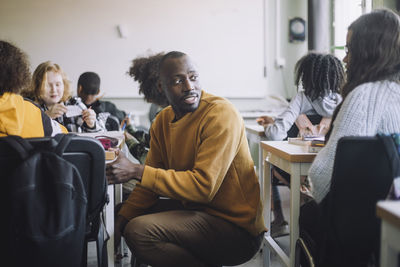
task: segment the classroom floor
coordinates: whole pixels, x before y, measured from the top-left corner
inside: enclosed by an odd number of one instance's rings
[[[280,193],[285,219],[289,221],[289,189],[283,186],[279,186]],[[90,242],[88,248],[89,246],[88,257],[88,267],[97,267],[95,244],[94,242]],[[246,263],[236,267],[262,267],[262,259],[260,255],[256,255],[255,257]],[[276,239],[277,242],[287,254],[289,251],[289,236],[284,236]],[[284,266],[279,260],[275,254],[271,253],[271,265],[269,266],[275,267],[279,267]],[[115,267],[130,267],[130,252],[129,256],[122,259],[120,263],[115,264]]]

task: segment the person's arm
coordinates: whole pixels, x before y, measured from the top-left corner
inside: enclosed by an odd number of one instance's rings
[[[260,117],[256,119],[256,122],[260,125],[265,127],[269,124],[273,124],[274,122],[275,121],[273,117],[267,116],[260,116]]]
[[[140,184],[145,166],[141,164],[136,164],[127,159],[122,153],[117,152],[119,157],[113,162],[108,164],[106,169],[108,182],[111,184],[127,182],[132,179],[135,179],[139,181],[131,193],[128,199],[124,203],[119,214],[127,220],[129,220],[142,214],[150,207],[154,205],[157,201],[159,196],[150,190],[143,187]],[[156,138],[153,138],[152,149],[154,151],[153,162],[148,163],[146,158],[146,163],[158,168],[165,168],[161,162],[160,155],[161,151]]]
[[[58,104],[54,104],[52,107],[45,111],[46,114],[52,119],[59,118],[57,117],[62,117],[67,111],[67,107],[62,103],[56,103]]]
[[[284,140],[287,136],[287,132],[292,126],[295,122],[300,113],[302,102],[303,93],[298,93],[292,100],[287,108],[283,113],[276,117],[274,123],[270,124],[265,127],[265,135],[268,140]]]
[[[239,113],[235,110],[231,104],[217,104],[211,110],[207,110],[207,114],[203,120],[198,122],[199,141],[192,137],[196,142],[196,152],[194,165],[192,169],[178,171],[170,169],[155,168],[146,165],[141,185],[160,195],[166,196],[175,199],[201,203],[210,203],[218,191],[235,156],[241,143],[245,140],[244,123]],[[156,138],[152,135],[151,138],[151,148],[147,156],[146,162],[156,162],[158,159],[154,153],[153,146]]]
[[[317,131],[319,135],[325,136],[327,133],[330,127],[332,118],[324,117],[323,117],[320,122],[317,126]]]
[[[305,114],[300,114],[297,118],[295,122],[295,123],[299,130],[299,135],[302,136],[309,134],[310,135],[318,135],[317,127],[314,126]]]
[[[351,136],[372,135],[376,134],[377,125],[378,121],[371,121],[380,116],[379,112],[375,111],[376,106],[368,103],[370,97],[361,84],[361,88],[355,89],[350,93],[344,102],[333,124],[332,132],[328,141],[324,148],[318,153],[311,166],[309,172],[309,176],[313,185],[312,194],[317,202],[321,201],[329,191],[335,156],[337,143],[340,138],[344,136]]]
[[[67,134],[68,132],[68,131],[63,125],[52,119],[50,119],[51,121],[52,128],[52,132],[51,136],[54,136],[61,133]]]
[[[125,138],[125,142],[131,155],[135,158],[142,164],[144,164],[148,151],[148,147],[146,147],[146,142],[141,142],[129,133],[126,131],[124,132]]]
[[[90,108],[82,111],[82,118],[84,122],[82,126],[82,129],[86,132],[95,132],[104,131],[106,130],[105,127],[104,123],[99,120],[96,118],[96,114],[93,109]]]

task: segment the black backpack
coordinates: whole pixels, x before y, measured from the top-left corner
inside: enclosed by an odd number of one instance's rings
[[[79,172],[74,165],[61,158],[73,135],[60,135],[60,139],[55,149],[36,149],[26,140],[17,136],[9,136],[3,139],[17,152],[21,160],[17,163],[17,167],[6,177],[7,193],[9,209],[8,220],[8,239],[10,243],[7,247],[10,253],[7,257],[11,258],[11,266],[38,266],[42,267],[51,266],[77,266],[81,264],[85,239],[86,218],[87,210],[87,197],[84,185]]]

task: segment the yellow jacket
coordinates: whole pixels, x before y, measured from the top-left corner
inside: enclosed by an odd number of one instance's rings
[[[146,159],[146,164],[141,183],[137,185],[122,208],[119,214],[128,219],[138,216],[144,213],[146,209],[155,204],[159,195],[182,201],[186,207],[204,211],[227,220],[245,229],[254,236],[266,230],[264,224],[262,213],[262,204],[260,200],[260,188],[249,150],[242,118],[232,104],[225,99],[208,94],[203,91],[198,110],[187,114],[177,122],[172,122],[175,116],[171,107],[166,108],[158,114],[151,128],[151,136],[150,149]]]
[[[25,138],[49,136],[53,135],[54,122],[46,114],[41,111],[41,109],[29,101],[25,100],[19,95],[7,92],[0,96],[0,136],[15,135]],[[57,125],[62,133],[67,133],[67,130],[62,126],[57,123]]]

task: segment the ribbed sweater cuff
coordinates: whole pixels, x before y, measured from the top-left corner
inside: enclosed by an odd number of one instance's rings
[[[155,185],[157,177],[157,169],[149,166],[147,165],[145,165],[145,166],[142,178],[141,183],[142,186],[155,192]]]

